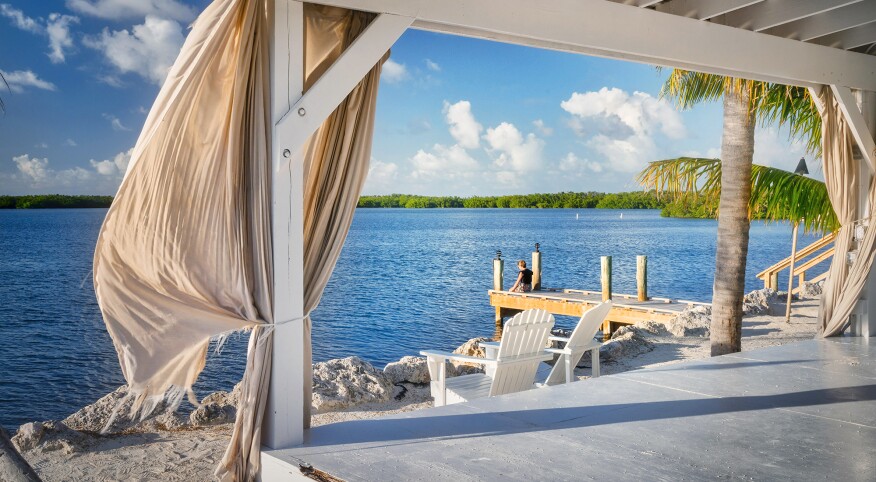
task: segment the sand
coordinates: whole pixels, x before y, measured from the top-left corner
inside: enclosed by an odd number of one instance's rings
[[[95,437],[72,452],[64,449],[48,450],[39,448],[25,452],[25,457],[45,481],[163,480],[172,481],[210,480],[215,467],[224,452],[231,428],[230,423],[212,427]],[[794,302],[794,314],[790,323],[785,323],[784,316],[752,315],[743,319],[743,350],[747,350],[811,339],[816,333],[817,298]],[[653,350],[631,357],[603,363],[602,370],[603,375],[709,357],[709,338],[667,336],[647,335]],[[432,407],[428,386],[403,385],[395,388],[394,396],[388,403],[363,405],[347,410],[313,415],[313,425],[317,426],[349,420],[369,418]],[[576,369],[576,374],[581,380],[590,376],[590,368]]]

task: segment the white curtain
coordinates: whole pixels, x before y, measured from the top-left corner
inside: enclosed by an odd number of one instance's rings
[[[835,251],[821,300],[818,318],[819,334],[824,337],[840,335],[849,325],[849,317],[856,305],[870,272],[876,246],[876,222],[868,221],[863,239],[857,242],[857,256],[851,268],[847,261],[848,253],[855,248],[854,232],[856,223],[863,215],[860,209],[860,162],[854,158],[854,139],[847,121],[844,117],[838,102],[828,86],[824,86],[819,94],[817,103],[822,120],[823,171],[828,194],[841,226],[835,241]],[[876,206],[876,184],[871,183],[868,192],[869,206]]]
[[[270,381],[272,346],[271,148],[269,46],[270,25],[265,0],[215,0],[196,21],[155,102],[133,152],[129,168],[99,235],[94,261],[95,291],[137,411],[149,412],[163,398],[177,405],[186,394],[196,404],[191,388],[203,368],[210,340],[238,330],[252,329],[238,414],[229,447],[215,474],[224,480],[254,480],[260,468],[259,451],[264,410]],[[340,253],[367,170],[380,65],[376,65],[309,141],[305,149],[305,311],[314,310]],[[346,10],[306,5],[305,40],[307,86],[311,85],[367,25],[371,15]],[[305,358],[310,368],[309,319]],[[310,386],[305,386],[306,401],[310,401]]]

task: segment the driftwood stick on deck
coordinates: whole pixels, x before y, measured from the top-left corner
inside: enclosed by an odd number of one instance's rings
[[[601,256],[601,278],[602,296],[602,300],[605,301],[612,299],[612,260],[611,256]]]
[[[8,434],[1,426],[0,429],[0,481],[17,482],[37,482],[41,480],[37,474],[24,458],[21,456],[12,443]]]
[[[639,255],[637,258],[637,293],[639,301],[648,301],[647,286],[647,256],[643,255]]]

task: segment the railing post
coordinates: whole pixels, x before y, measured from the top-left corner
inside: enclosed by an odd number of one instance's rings
[[[601,256],[601,276],[602,298],[603,301],[611,300],[612,296],[612,256]]]
[[[504,291],[504,281],[503,277],[504,267],[504,260],[501,259],[502,254],[501,251],[497,251],[496,257],[493,261],[493,290],[498,291]]]
[[[637,287],[638,301],[648,301],[647,286],[647,256],[643,255],[637,255]]]
[[[532,270],[533,274],[532,279],[532,290],[536,291],[541,289],[542,271],[542,260],[541,256],[542,254],[539,249],[540,247],[539,243],[535,243],[535,250],[532,254]]]

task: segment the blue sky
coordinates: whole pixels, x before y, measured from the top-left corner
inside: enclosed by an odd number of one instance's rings
[[[721,133],[721,105],[710,103],[682,113],[657,96],[666,74],[650,66],[411,30],[395,44],[381,80],[370,174],[364,190],[366,194],[402,193],[463,195],[569,191],[620,191],[637,189],[633,176],[649,161],[686,155],[719,157]],[[190,23],[209,1],[147,0],[58,0],[48,1],[0,0],[0,41],[5,53],[0,66],[12,89],[2,94],[8,110],[0,119],[0,194],[56,193],[111,194],[117,189],[133,146],[165,74],[179,50]],[[773,127],[757,128],[755,162],[793,170],[804,149],[788,141],[786,133]]]

